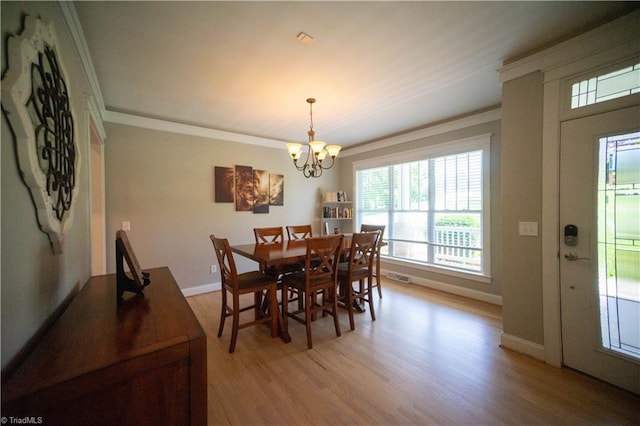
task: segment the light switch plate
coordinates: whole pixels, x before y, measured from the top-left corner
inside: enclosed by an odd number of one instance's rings
[[[122,230],[126,231],[130,231],[130,221],[123,221],[122,224]]]
[[[538,236],[538,223],[536,222],[519,222],[519,235],[522,236]]]

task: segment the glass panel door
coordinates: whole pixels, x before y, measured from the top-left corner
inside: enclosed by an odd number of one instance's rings
[[[561,126],[560,177],[560,285],[563,361],[566,365],[636,393],[640,393],[640,212],[640,105],[563,122]]]

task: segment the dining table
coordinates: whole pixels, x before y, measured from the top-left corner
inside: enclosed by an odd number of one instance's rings
[[[282,242],[268,243],[250,243],[231,246],[232,252],[255,261],[267,267],[278,266],[295,263],[304,263],[306,256],[306,239],[299,240],[286,240]],[[342,254],[348,254],[351,246],[351,240],[352,234],[341,234],[344,236],[341,250]]]
[[[230,246],[232,252],[257,262],[267,268],[276,267],[288,264],[299,263],[304,263],[306,258],[307,244],[306,239],[299,240],[286,240],[281,242],[265,243],[250,243]],[[290,335],[283,325],[284,323],[282,315],[287,314],[281,311],[278,313],[280,338],[287,343],[291,341]],[[343,234],[343,240],[341,250],[343,256],[348,255],[351,247],[352,234]],[[359,312],[364,312],[364,307],[359,305],[351,307]]]

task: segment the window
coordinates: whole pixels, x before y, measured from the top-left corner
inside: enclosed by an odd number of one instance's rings
[[[599,138],[598,189],[597,194],[598,210],[598,230],[597,234],[598,252],[598,275],[600,308],[601,336],[603,347],[640,359],[640,323],[638,319],[638,306],[640,302],[640,224],[638,220],[640,209],[640,131]]]
[[[616,71],[574,83],[572,86],[571,99],[571,108],[573,109],[629,95],[640,92],[640,64],[636,64]]]
[[[363,223],[385,225],[385,239],[388,243],[382,253],[388,257],[434,267],[489,276],[489,156],[490,134],[471,139],[434,146],[402,154],[355,163],[356,201],[355,211],[357,228]]]

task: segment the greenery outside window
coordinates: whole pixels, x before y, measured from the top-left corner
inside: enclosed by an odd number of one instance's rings
[[[385,238],[388,244],[381,253],[389,258],[421,264],[426,266],[486,276],[490,276],[489,247],[489,201],[490,195],[489,182],[490,134],[455,142],[427,147],[399,154],[354,163],[356,194],[355,216],[357,229],[362,224],[386,225]]]

